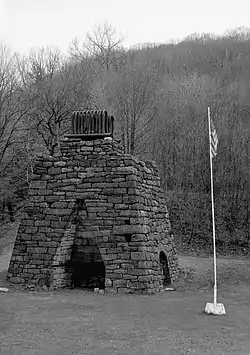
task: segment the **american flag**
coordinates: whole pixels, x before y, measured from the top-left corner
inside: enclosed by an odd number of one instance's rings
[[[211,119],[210,122],[210,127],[211,131],[210,142],[210,146],[212,157],[213,158],[215,158],[217,154],[218,138],[214,125]]]

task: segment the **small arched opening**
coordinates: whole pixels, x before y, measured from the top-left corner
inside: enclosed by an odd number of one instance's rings
[[[171,282],[170,274],[169,269],[167,258],[166,254],[162,251],[161,251],[159,255],[160,264],[161,272],[162,270],[163,282],[163,286],[169,285]]]

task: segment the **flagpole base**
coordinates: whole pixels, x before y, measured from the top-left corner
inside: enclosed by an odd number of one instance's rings
[[[207,303],[205,309],[205,313],[209,315],[226,315],[226,311],[224,305],[220,303]]]

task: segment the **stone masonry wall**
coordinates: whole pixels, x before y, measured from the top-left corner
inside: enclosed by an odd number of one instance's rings
[[[105,290],[116,293],[154,293],[162,290],[164,277],[159,257],[160,252],[164,252],[167,257],[171,280],[175,280],[177,276],[177,257],[165,202],[161,188],[158,170],[153,163],[143,163],[131,156],[123,153],[122,147],[114,140],[98,140],[89,142],[65,139],[61,143],[61,152],[53,157],[41,155],[37,158],[24,216],[20,224],[9,267],[7,277],[10,282],[43,286],[54,288],[71,287],[73,274],[72,267],[73,259],[78,258],[84,270],[91,267],[90,257],[94,265],[105,265]]]

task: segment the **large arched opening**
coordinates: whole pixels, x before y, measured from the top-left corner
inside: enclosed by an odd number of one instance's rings
[[[76,238],[73,248],[72,252],[71,259],[68,264],[70,268],[71,274],[71,284],[73,288],[88,288],[95,289],[93,288],[105,289],[105,265],[100,252],[98,245],[92,240],[87,239],[83,240]]]

